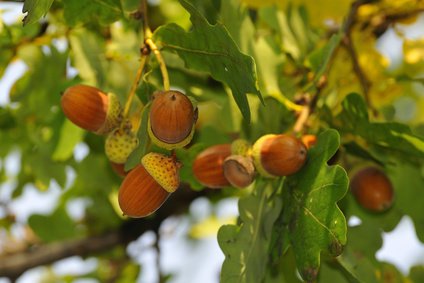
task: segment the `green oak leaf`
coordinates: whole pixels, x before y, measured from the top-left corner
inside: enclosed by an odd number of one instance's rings
[[[241,224],[239,226],[235,225],[223,225],[218,232],[218,242],[226,257],[222,267],[221,278],[221,282],[226,283],[238,282],[251,283],[262,282],[266,274],[267,261],[268,257],[268,247],[270,242],[273,225],[281,210],[281,203],[280,199],[274,197],[275,189],[268,180],[258,179],[256,182],[254,191],[248,196],[239,200],[239,207]]]
[[[343,247],[346,243],[347,226],[345,217],[336,203],[343,198],[348,188],[348,178],[346,172],[339,166],[328,166],[327,162],[335,153],[339,146],[339,134],[333,129],[320,133],[317,144],[309,150],[307,164],[297,173],[287,178],[284,187],[284,208],[282,212],[285,216],[285,236],[289,237],[296,259],[298,269],[303,279],[311,282],[316,278],[320,265],[320,252],[325,252],[332,256],[337,256],[341,254]]]
[[[52,160],[57,161],[65,161],[73,155],[74,149],[77,144],[82,141],[84,134],[84,130],[73,124],[73,123],[66,119],[63,123],[60,133],[60,137],[57,145],[52,155]]]
[[[250,121],[250,113],[249,104],[247,98],[248,93],[256,94],[262,101],[262,97],[258,88],[254,60],[249,55],[242,54],[224,26],[219,23],[212,25],[189,3],[183,0],[180,0],[181,5],[190,13],[193,26],[192,30],[188,32],[176,24],[169,24],[158,28],[154,34],[154,40],[162,48],[176,52],[184,61],[188,68],[209,73],[215,79],[227,84],[232,91],[232,94],[241,112],[246,120]]]
[[[141,124],[139,129],[137,133],[137,137],[139,141],[136,149],[129,155],[128,159],[125,164],[125,171],[129,171],[136,166],[141,163],[141,158],[146,154],[150,141],[148,133],[148,119],[150,111],[150,102],[142,109],[141,120]]]
[[[120,0],[99,0],[91,1],[71,0],[67,0],[63,2],[64,8],[64,17],[67,23],[71,26],[77,25],[79,23],[90,23],[96,22],[102,24],[108,24],[113,22],[119,19],[122,15],[122,9]]]
[[[336,259],[341,268],[351,278],[350,282],[378,282],[376,272],[379,264],[375,257],[376,252],[382,247],[383,242],[380,228],[374,224],[365,222],[358,226],[353,227],[349,227],[348,231],[349,239],[342,255]],[[321,274],[320,277],[322,279]]]
[[[47,13],[51,6],[54,1],[55,0],[25,0],[22,11],[24,13],[28,12],[28,14],[24,17],[23,21],[24,25],[29,24],[35,23],[36,22]]]
[[[424,196],[422,192],[424,187],[424,179],[421,168],[417,167],[405,162],[400,161],[395,164],[388,166],[387,170],[395,191],[395,203],[391,210],[398,210],[400,215],[409,215],[411,218],[414,224],[417,236],[421,242],[424,242],[424,215],[422,212],[422,204],[424,201]]]
[[[66,211],[63,207],[58,207],[52,214],[48,215],[43,215],[35,214],[31,215],[28,221],[31,228],[40,239],[45,242],[52,242],[58,240],[69,239],[78,236],[81,232],[76,229],[75,224],[72,220],[68,215]]]
[[[424,158],[424,140],[413,134],[409,127],[403,124],[392,122],[379,123],[369,121],[367,106],[364,100],[360,95],[354,93],[347,96],[342,103],[343,110],[337,118],[334,124],[342,133],[350,133],[359,136],[369,144],[374,157],[378,155],[379,159],[385,160],[388,155],[396,154],[406,160],[411,161]]]

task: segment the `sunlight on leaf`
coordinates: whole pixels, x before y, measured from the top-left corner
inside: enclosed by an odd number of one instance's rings
[[[312,281],[316,278],[320,264],[320,253],[324,252],[334,257],[340,255],[346,242],[346,235],[347,231],[346,220],[337,203],[346,194],[348,187],[348,180],[346,172],[339,166],[328,166],[326,162],[333,156],[339,146],[339,134],[334,130],[327,130],[317,137],[318,143],[309,150],[307,164],[295,175],[288,177],[284,185],[285,195],[283,212],[285,220],[286,230],[285,235],[289,237],[296,258],[297,266],[301,275],[305,280]]]

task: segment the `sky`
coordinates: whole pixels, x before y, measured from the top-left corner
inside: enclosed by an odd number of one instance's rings
[[[190,219],[186,217],[173,217],[164,222],[161,231],[168,231],[160,240],[161,253],[160,266],[162,272],[176,274],[169,282],[174,283],[188,283],[193,282],[212,283],[219,282],[219,271],[224,257],[217,243],[215,232],[197,241],[187,241],[187,235],[193,222],[199,223],[213,215],[217,216],[220,220],[234,218],[238,215],[236,199],[228,199],[213,206],[206,198],[200,198],[191,205],[191,215],[196,215],[195,219]],[[394,264],[406,275],[410,266],[419,263],[424,264],[424,247],[416,237],[412,221],[409,217],[404,217],[395,230],[389,233],[383,233],[383,246],[376,254],[377,258]],[[20,220],[25,222],[32,213],[48,214],[53,210],[56,202],[63,190],[53,183],[47,191],[41,192],[32,186],[27,186],[22,196],[13,203],[12,208]],[[143,271],[139,277],[139,282],[148,283],[155,283],[157,279],[157,256],[153,245],[156,239],[154,233],[145,233],[136,241],[130,244],[127,250],[130,257],[136,262],[143,266]],[[83,259],[79,257],[73,257],[56,262],[52,267],[54,272],[60,274],[85,274],[96,269],[98,263],[96,258]],[[390,29],[382,37],[376,46],[379,51],[390,59],[392,66],[398,64],[402,51],[402,44],[394,31]],[[14,61],[7,69],[4,75],[0,79],[0,106],[9,104],[8,95],[11,86],[26,70],[25,64],[20,61]],[[11,23],[20,19],[22,6],[18,3],[10,4],[0,3],[0,14],[6,23]],[[83,199],[78,199],[68,205],[68,212],[72,218],[83,218],[85,207],[89,204]],[[28,270],[16,283],[31,283],[38,282],[46,267],[40,267]],[[14,152],[4,161],[8,176],[14,176],[19,170],[19,152]],[[411,38],[415,38],[424,36],[424,31],[417,28],[400,26],[407,31],[407,35]],[[6,183],[0,186],[0,199],[9,198],[13,183]],[[75,151],[76,158],[80,160],[88,153],[86,146],[80,144]],[[353,218],[348,220],[351,226],[360,224],[360,219]],[[13,232],[18,237],[22,232],[22,227],[16,226]],[[73,281],[79,283],[95,283],[92,279]],[[421,16],[415,25],[424,25],[424,16]],[[10,282],[6,279],[0,278],[0,283]],[[73,172],[68,172],[72,179]]]

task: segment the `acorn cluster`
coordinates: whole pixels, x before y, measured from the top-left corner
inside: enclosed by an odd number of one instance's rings
[[[77,85],[68,88],[61,97],[61,105],[64,113],[68,119],[78,126],[88,131],[105,136],[105,153],[115,171],[124,177],[123,181],[119,189],[118,199],[119,205],[124,215],[135,218],[148,216],[154,212],[165,202],[169,195],[177,190],[180,184],[179,170],[182,165],[173,154],[169,156],[161,153],[150,152],[141,158],[140,163],[128,172],[124,172],[124,166],[129,156],[138,146],[137,129],[128,118],[124,117],[123,110],[117,97],[112,93],[107,94],[97,88],[85,85]],[[181,92],[177,91],[162,91],[154,94],[151,104],[148,121],[148,133],[153,143],[160,147],[170,150],[186,146],[192,139],[197,118],[197,108],[194,102]]]
[[[237,188],[244,188],[253,183],[258,173],[264,177],[272,178],[292,175],[299,171],[305,163],[307,158],[307,146],[299,139],[292,135],[286,134],[269,134],[261,137],[251,146],[247,141],[239,139],[229,144],[222,144],[211,146],[198,154],[193,164],[193,173],[197,180],[203,185],[210,188],[221,188],[230,185]]]

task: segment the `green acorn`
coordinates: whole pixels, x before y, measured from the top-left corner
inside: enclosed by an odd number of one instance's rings
[[[132,152],[138,145],[138,138],[132,133],[130,129],[126,128],[117,128],[108,135],[105,142],[105,151],[106,155],[111,162],[119,164],[123,164],[127,161],[128,157]]]

